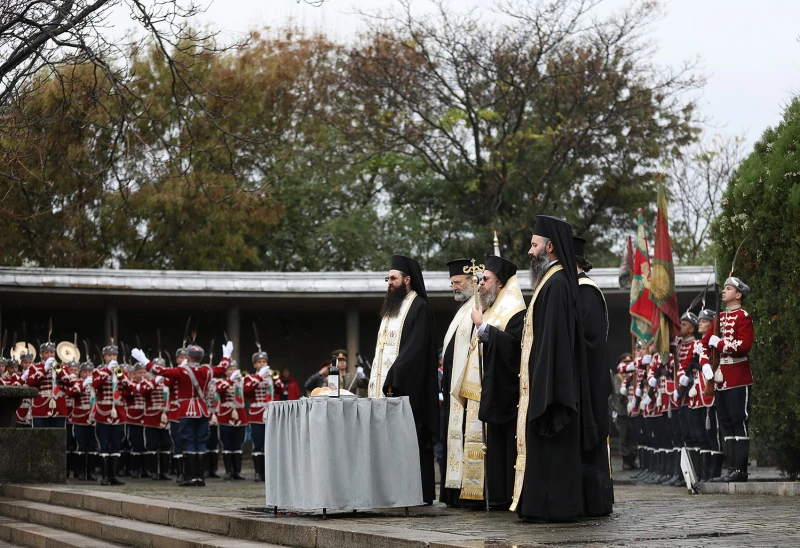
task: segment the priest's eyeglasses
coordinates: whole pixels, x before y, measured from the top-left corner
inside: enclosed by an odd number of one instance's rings
[[[449,285],[450,285],[451,288],[461,286],[465,284],[466,280],[466,278],[463,279],[459,281],[454,281],[456,282],[451,281]]]

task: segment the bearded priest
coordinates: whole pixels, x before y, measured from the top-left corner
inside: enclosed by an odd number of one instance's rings
[[[427,296],[420,264],[412,258],[394,254],[386,280],[388,287],[380,313],[382,317],[368,390],[368,398],[378,398],[388,396],[408,396],[414,417],[419,448],[423,501],[432,505],[435,495],[434,454],[433,449],[439,435],[438,365],[434,318]]]

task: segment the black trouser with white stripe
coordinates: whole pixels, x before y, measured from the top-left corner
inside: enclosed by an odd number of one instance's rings
[[[746,472],[749,455],[749,434],[747,425],[749,421],[752,386],[744,386],[723,390],[717,390],[715,394],[715,401],[719,423],[723,430],[729,461],[729,469]]]

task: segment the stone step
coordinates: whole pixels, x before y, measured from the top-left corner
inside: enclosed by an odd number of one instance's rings
[[[461,545],[465,538],[457,534],[406,527],[402,518],[396,524],[375,526],[367,520],[355,523],[332,519],[325,521],[315,516],[273,517],[268,513],[222,509],[130,495],[112,491],[89,490],[58,486],[2,485],[0,487],[0,496],[10,499],[55,505],[65,510],[83,510],[107,516],[172,527],[176,530],[186,530],[224,536],[241,541],[267,542],[273,545],[297,548],[370,548],[385,544],[390,538],[392,548],[417,548],[428,546],[443,548]]]
[[[83,535],[33,523],[28,523],[5,517],[0,517],[0,539],[4,539],[10,542],[0,541],[0,547],[13,546],[25,546],[37,548],[97,548],[121,546],[120,544],[115,544]]]
[[[58,506],[53,504],[4,498],[0,498],[0,515],[16,520],[19,524],[9,524],[13,534],[10,539],[15,542],[21,541],[24,545],[49,548],[54,547],[130,546],[134,547],[205,548],[251,547],[276,548],[274,544],[246,541],[215,534],[178,528],[102,514],[92,511]],[[75,537],[75,544],[69,542],[58,544],[62,538]]]

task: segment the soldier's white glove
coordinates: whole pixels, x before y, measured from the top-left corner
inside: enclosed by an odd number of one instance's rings
[[[616,421],[618,417],[618,413],[616,411],[612,411],[612,420],[615,421]]]
[[[631,372],[635,370],[636,370],[636,365],[632,362],[631,362],[625,367],[625,371],[627,372]]]
[[[84,389],[88,388],[88,387],[92,382],[92,378],[90,375],[83,380],[82,385]]]
[[[439,401],[442,402],[444,401],[444,397],[442,393],[441,392],[437,395],[439,396]]]
[[[258,375],[263,379],[265,379],[269,377],[271,370],[269,366],[264,366],[259,370]]]
[[[689,377],[686,375],[685,375],[680,378],[679,383],[682,386],[688,386],[689,382]]]
[[[230,378],[230,381],[235,381],[239,378],[241,377],[241,371],[237,369],[238,370],[234,371]]]
[[[648,385],[651,387],[656,387],[658,381],[654,378],[656,377],[653,377],[648,380]]]
[[[700,344],[696,344],[694,348],[694,354],[697,355],[701,355],[702,351],[702,345]]]
[[[228,341],[227,343],[222,346],[222,350],[223,358],[227,358],[229,359],[232,355],[233,350],[234,346],[232,342],[233,341]]]
[[[623,385],[620,389],[620,391],[619,391],[621,395],[627,395],[628,391],[627,387]]]
[[[366,379],[366,375],[362,366],[358,366],[356,371],[358,378],[362,379]]]
[[[51,357],[46,360],[44,367],[45,372],[49,372],[52,367],[55,363],[55,357]]]
[[[158,385],[163,383],[164,377],[159,375],[155,377],[155,384]]]
[[[113,372],[116,367],[118,366],[118,362],[115,360],[111,360],[107,365],[107,367],[108,371]]]
[[[635,390],[635,395],[636,397],[640,397],[642,396],[642,392],[641,388],[637,387]]]
[[[673,401],[676,402],[678,401],[678,393],[679,392],[675,391],[672,396],[673,397]]]
[[[21,378],[22,382],[26,382],[28,378],[30,370],[30,367],[23,372],[23,373]]]
[[[714,335],[712,335],[709,340],[709,345],[717,349],[719,344],[722,340],[718,336]]]
[[[142,350],[134,347],[131,351],[131,357],[140,363],[145,364],[149,363],[149,361],[145,354]]]
[[[714,376],[714,372],[710,364],[704,364],[702,368],[702,372],[704,377],[706,381],[708,381],[712,380]]]
[[[652,400],[648,394],[642,401],[645,406],[650,404],[652,401]]]
[[[643,356],[642,360],[642,364],[645,365],[650,364],[652,360],[652,355],[648,355],[650,354]]]

